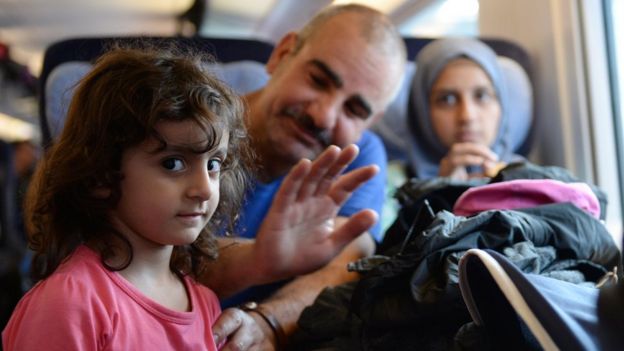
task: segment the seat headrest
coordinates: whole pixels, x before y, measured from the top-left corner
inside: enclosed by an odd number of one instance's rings
[[[513,132],[508,134],[510,141],[510,146],[515,153],[526,156],[525,143],[529,135],[533,121],[534,108],[533,93],[531,82],[527,73],[518,62],[503,56],[499,56],[498,61],[504,77],[507,88],[507,92],[509,96],[507,100],[509,105],[508,112],[508,129]]]
[[[51,138],[55,140],[63,128],[68,109],[76,87],[79,82],[92,68],[92,64],[84,61],[69,61],[61,64],[54,68],[48,76],[45,86],[45,111]],[[209,69],[216,77],[227,84],[239,94],[244,94],[259,89],[268,81],[269,77],[263,64],[255,61],[236,61],[232,62],[212,64]]]
[[[75,89],[78,83],[91,69],[92,65],[86,62],[73,61],[64,63],[56,67],[49,75],[45,87],[45,108],[48,126],[53,140],[57,138],[63,128],[69,105]]]

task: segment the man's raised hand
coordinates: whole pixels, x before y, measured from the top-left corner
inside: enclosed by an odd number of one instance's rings
[[[363,210],[353,215],[339,227],[335,228],[334,221],[339,210],[357,188],[370,179],[378,172],[378,167],[374,165],[359,168],[342,175],[343,170],[356,158],[359,150],[354,144],[341,149],[335,146],[330,146],[314,161],[302,160],[288,173],[274,199],[271,207],[260,228],[256,237],[254,253],[259,270],[275,279],[280,279],[306,273],[318,269],[338,254],[348,243],[371,227],[377,220],[377,214],[371,210]]]

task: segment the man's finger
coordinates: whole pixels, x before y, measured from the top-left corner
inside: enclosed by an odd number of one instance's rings
[[[327,172],[328,176],[333,176],[333,177],[337,176],[352,162],[353,162],[359,153],[359,149],[357,145],[351,144],[346,147],[342,149],[337,159],[334,163],[329,171]]]
[[[316,195],[322,195],[326,193],[330,189],[336,178],[338,176],[353,162],[359,153],[359,149],[356,144],[351,144],[346,147],[341,151],[336,160],[327,171],[323,178],[319,182],[315,192],[313,193]]]
[[[374,177],[379,172],[379,168],[375,165],[370,165],[368,166],[362,167],[349,172],[339,177],[339,178],[331,188],[328,194],[338,206],[342,206],[356,189],[363,184]]]
[[[284,179],[274,198],[272,205],[278,212],[282,212],[289,206],[295,202],[298,194],[305,178],[310,171],[311,163],[308,159],[301,159],[290,171]]]
[[[332,233],[332,238],[336,252],[340,251],[345,246],[360,235],[369,230],[378,220],[378,214],[374,211],[370,209],[365,209],[351,216]]]
[[[326,179],[326,175],[338,159],[341,154],[341,150],[337,146],[331,145],[312,162],[311,169],[301,186],[297,196],[297,200],[305,199],[316,192],[317,187]]]

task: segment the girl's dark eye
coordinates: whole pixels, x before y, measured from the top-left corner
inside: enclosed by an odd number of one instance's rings
[[[211,172],[220,172],[221,168],[221,160],[217,159],[210,159],[208,163],[208,171]]]
[[[490,101],[494,96],[488,90],[484,89],[480,89],[475,92],[475,97],[477,101],[484,102]]]
[[[438,105],[443,106],[452,106],[456,104],[458,100],[456,96],[453,94],[443,94],[438,96],[436,100],[435,100]]]
[[[166,169],[172,171],[179,171],[183,170],[185,166],[183,161],[181,159],[175,158],[169,158],[162,161],[161,165]]]

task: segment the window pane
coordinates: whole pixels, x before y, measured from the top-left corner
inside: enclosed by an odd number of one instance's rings
[[[620,17],[624,12],[624,0],[604,0],[604,5],[606,25],[607,44],[609,53],[609,65],[614,117],[614,124],[616,127],[616,134],[618,150],[618,162],[620,189],[624,186],[624,109],[622,108],[624,103],[624,84],[622,83],[624,78],[624,23],[622,23],[622,18],[618,19],[616,14],[620,14]],[[624,204],[624,194],[620,194],[620,199]]]
[[[618,113],[621,121],[624,121],[624,117],[622,114],[622,103],[624,100],[624,88],[622,85],[622,81],[624,78],[624,24],[621,18],[616,18],[616,14],[624,15],[624,0],[609,0],[607,7],[610,25],[610,45],[612,48],[612,53],[614,57],[612,59],[613,70],[615,78],[613,81],[617,86],[615,88],[618,95],[616,95],[617,105],[619,108]]]

